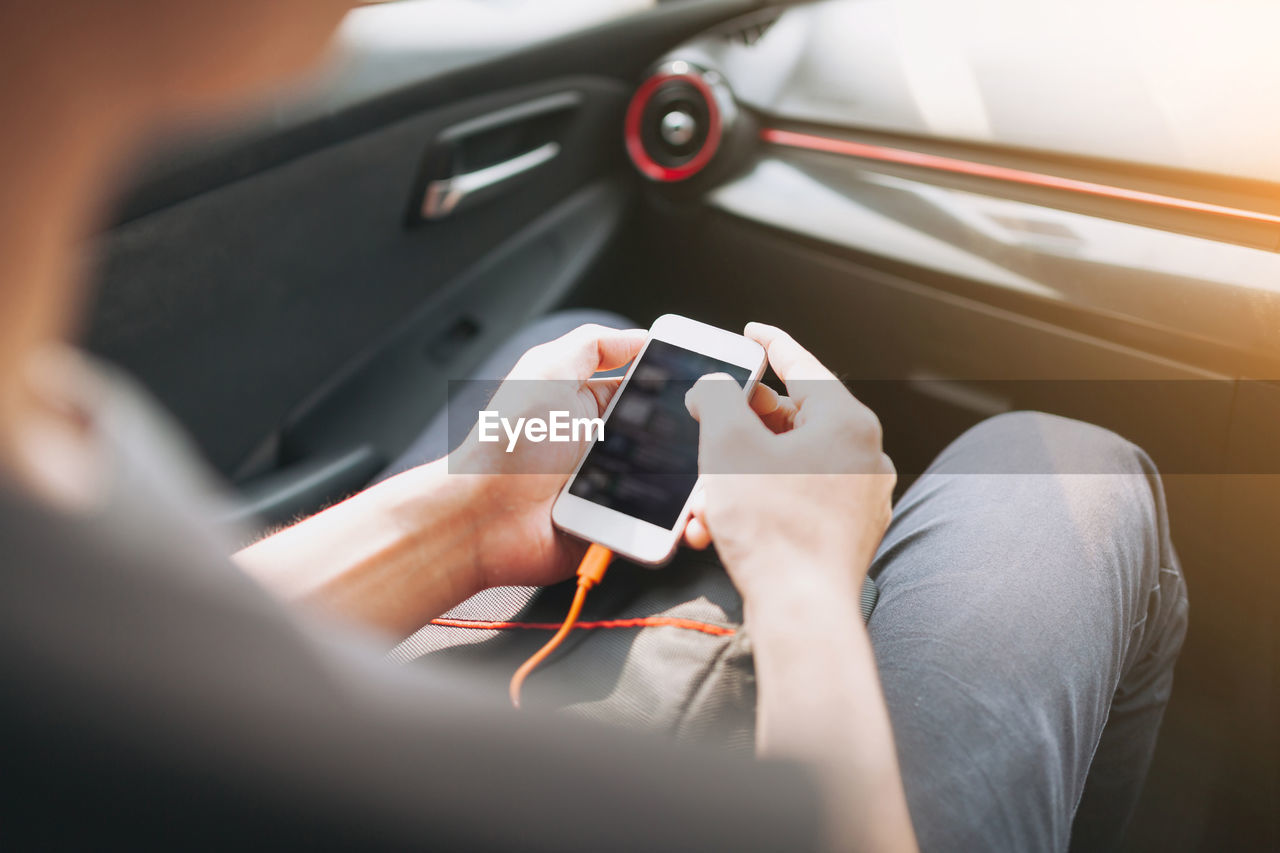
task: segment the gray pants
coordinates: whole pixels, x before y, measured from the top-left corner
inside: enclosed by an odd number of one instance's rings
[[[1163,493],[1155,468],[1142,450],[1102,428],[1043,414],[1014,413],[987,420],[953,442],[902,497],[871,570],[880,587],[880,600],[869,626],[896,738],[908,800],[921,847],[926,850],[1095,850],[1115,845],[1141,790],[1172,685],[1173,668],[1186,628],[1187,596],[1169,536]],[[501,378],[524,350],[588,321],[615,326],[631,325],[616,315],[581,311],[551,315],[515,338],[476,373],[477,378]],[[388,474],[442,456],[449,450],[446,420],[439,417]],[[1088,459],[1088,473],[1069,473],[1072,460]]]

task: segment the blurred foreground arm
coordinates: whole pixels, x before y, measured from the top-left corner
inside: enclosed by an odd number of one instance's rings
[[[481,589],[474,569],[480,520],[477,511],[483,500],[477,481],[448,475],[445,459],[405,472],[249,546],[235,555],[236,563],[284,600],[311,603],[341,618],[402,637]]]
[[[871,644],[858,607],[862,582],[890,518],[895,473],[882,449],[879,422],[824,366],[781,330],[751,323],[746,334],[766,347],[772,367],[787,386],[789,398],[777,398],[774,410],[758,416],[749,408],[739,386],[727,377],[704,377],[688,394],[689,411],[701,422],[699,456],[704,488],[686,537],[697,548],[713,540],[728,571],[743,596],[755,656],[758,684],[758,750],[762,755],[802,760],[816,769],[823,784],[833,848],[884,851],[916,849],[890,723]]]
[[[404,472],[237,553],[237,563],[285,600],[309,602],[339,616],[402,637],[484,588],[500,585],[547,585],[570,577],[586,546],[552,527],[551,506],[583,449],[579,442],[520,444],[509,454],[501,445],[477,442],[475,431],[450,457]],[[545,414],[561,409],[573,417],[600,417],[621,380],[591,378],[595,372],[626,365],[642,348],[647,333],[586,325],[529,351],[516,364],[488,406],[508,413]]]

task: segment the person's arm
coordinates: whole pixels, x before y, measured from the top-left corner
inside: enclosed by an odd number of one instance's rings
[[[746,617],[752,639],[758,683],[758,751],[762,756],[798,758],[818,771],[835,848],[878,851],[915,850],[915,842],[898,766],[895,744],[870,641],[857,605],[858,589],[782,583],[748,602]],[[777,554],[766,557],[774,574],[790,575],[796,560],[809,558],[802,554]]]
[[[509,454],[503,445],[477,442],[475,432],[447,459],[412,469],[242,550],[234,557],[241,567],[282,598],[313,605],[338,616],[402,638],[481,589],[498,585],[547,585],[570,576],[586,546],[553,529],[550,508],[583,449],[582,443],[521,443]],[[546,415],[551,410],[568,411],[571,417],[600,417],[619,380],[591,380],[593,373],[627,364],[642,347],[646,332],[585,325],[558,339],[530,350],[517,364],[488,406],[503,412]]]
[[[312,603],[343,618],[403,637],[481,589],[478,544],[481,529],[492,521],[484,516],[483,479],[448,475],[445,459],[405,472],[256,543],[234,555],[237,563],[269,589],[288,601]]]
[[[743,598],[755,657],[758,687],[758,751],[763,755],[801,760],[818,772],[827,808],[829,834],[833,848],[883,851],[916,849],[891,727],[870,641],[859,611],[860,589],[890,516],[895,474],[882,450],[879,422],[821,363],[778,329],[751,323],[746,333],[767,348],[771,365],[786,384],[790,398],[778,398],[774,410],[758,417],[748,408],[738,385],[727,377],[705,377],[688,394],[689,411],[700,421],[700,464],[704,489],[685,537],[697,548],[713,541]]]

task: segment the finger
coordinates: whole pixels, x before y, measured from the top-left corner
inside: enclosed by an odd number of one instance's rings
[[[696,487],[690,499],[689,506],[689,512],[692,517],[703,517],[705,513],[706,503],[705,487],[700,483]]]
[[[779,395],[772,388],[762,383],[757,383],[753,388],[750,398],[750,406],[758,415],[765,416],[774,411],[778,407]]]
[[[511,374],[512,378],[528,378],[586,380],[598,371],[611,369],[629,363],[641,350],[647,337],[645,330],[616,330],[596,324],[586,324],[554,340],[536,347],[524,354]]]
[[[595,397],[599,413],[603,414],[622,382],[623,377],[599,377],[589,379],[586,384],[587,388]]]
[[[689,504],[689,519],[686,524],[684,539],[689,546],[697,550],[702,550],[710,544],[710,531],[705,519],[706,500],[704,488],[700,483],[695,489]]]
[[[784,433],[794,428],[797,409],[793,401],[786,397],[781,396],[769,386],[759,383],[754,387],[750,401],[751,408],[759,415],[762,422],[775,434]]]
[[[879,462],[879,473],[892,476],[896,483],[897,475],[896,467],[891,458],[886,454],[881,452]]]
[[[778,396],[778,406],[770,413],[761,416],[762,423],[776,434],[785,433],[795,428],[799,410],[793,401],[788,397]]]
[[[703,518],[694,517],[689,520],[685,530],[684,539],[687,545],[696,550],[705,550],[711,543],[711,536]]]
[[[769,364],[786,385],[788,393],[798,407],[803,407],[807,400],[815,396],[848,398],[849,394],[832,372],[784,331],[773,326],[752,322],[745,327],[744,334],[764,347],[768,356]]]
[[[648,337],[648,331],[640,329],[616,330],[601,326],[589,325],[583,329],[598,329],[602,333],[596,339],[595,363],[591,372],[613,369],[630,363],[642,349]]]
[[[700,379],[686,395],[686,405],[692,416],[699,422],[698,443],[698,469],[700,473],[718,474],[741,470],[750,463],[745,460],[757,460],[766,454],[765,440],[773,436],[749,407],[746,395],[737,382],[725,374],[711,374]]]
[[[723,373],[715,373],[701,377],[685,395],[686,408],[700,425],[700,446],[704,446],[708,436],[718,436],[729,431],[737,431],[748,437],[766,432],[758,417],[751,409],[740,385],[731,377]]]
[[[697,550],[705,549],[710,543],[711,539],[709,528],[705,520],[706,498],[705,491],[701,483],[695,490],[691,499],[689,507],[690,517],[686,525],[684,537],[689,546]]]

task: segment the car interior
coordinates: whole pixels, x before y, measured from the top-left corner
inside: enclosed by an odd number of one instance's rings
[[[1145,17],[1085,27],[1076,3],[1055,32],[1019,28],[1017,5],[858,0],[779,4],[743,0],[559,3],[412,0],[359,6],[348,16],[324,75],[231,122],[167,132],[138,163],[95,251],[97,290],[86,334],[92,351],[138,378],[181,423],[207,462],[232,485],[237,508],[227,520],[264,527],[303,517],[361,489],[445,407],[450,387],[530,320],[564,307],[609,309],[644,325],[673,312],[733,330],[757,319],[788,329],[878,414],[904,489],[948,442],[987,416],[1030,408],[1095,422],[1146,448],[1161,470],[1191,600],[1191,624],[1147,786],[1123,847],[1133,850],[1273,849],[1280,844],[1276,624],[1280,475],[1280,169],[1220,113],[1262,113],[1267,89],[1243,60],[1204,71],[1214,31],[1162,30]]]

